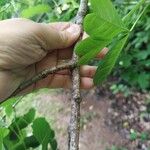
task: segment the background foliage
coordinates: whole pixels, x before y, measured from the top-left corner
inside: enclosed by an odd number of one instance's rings
[[[146,13],[144,14],[142,18],[138,23],[130,38],[130,39],[120,58],[119,63],[118,61],[117,71],[114,72],[114,75],[119,77],[119,79],[118,81],[130,86],[133,87],[143,90],[147,89],[148,91],[150,88],[150,41],[150,8],[148,8]],[[119,9],[122,14],[126,13],[127,12],[132,8],[135,3],[134,1],[120,0],[116,0],[115,3],[116,5]],[[125,5],[120,5],[123,3]]]

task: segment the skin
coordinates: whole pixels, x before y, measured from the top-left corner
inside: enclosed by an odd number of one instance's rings
[[[39,72],[43,70],[60,64],[66,61],[71,59],[73,50],[73,47],[80,35],[81,31],[79,26],[71,23],[65,22],[54,23],[48,24],[40,23],[36,23],[30,20],[22,19],[10,19],[8,20],[0,21],[0,82],[1,80],[0,87],[0,101],[2,101],[12,94],[18,87],[21,83],[29,79]],[[57,74],[50,75],[46,78],[36,83],[22,92],[27,93],[33,90],[45,87],[50,88],[71,88],[71,75],[69,70],[65,70],[55,73]],[[96,67],[87,65],[80,68],[81,80],[81,88],[85,89],[89,89],[93,87],[93,77],[96,71]],[[105,48],[98,54],[97,59],[102,59],[109,49]]]

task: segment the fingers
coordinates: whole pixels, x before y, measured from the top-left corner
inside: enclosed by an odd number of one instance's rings
[[[83,65],[85,66],[80,67],[80,76],[83,77],[93,78],[95,74],[97,67],[95,66]],[[71,71],[67,69],[59,71],[58,70],[57,74],[62,75],[67,75],[71,76]]]
[[[71,88],[72,82],[71,77],[68,75],[64,75],[56,74],[52,77],[51,75],[45,79],[44,78],[41,82],[40,80],[36,85],[36,89],[43,88],[43,87],[52,88]],[[85,77],[81,77],[80,86],[81,89],[90,89],[94,87],[93,79],[91,78]]]
[[[37,89],[45,87],[52,88],[71,88],[72,82],[71,78],[71,74],[68,70],[64,71],[66,70],[62,71],[61,71],[53,75],[50,75],[46,78],[42,80],[37,82],[36,85],[36,87]],[[93,87],[94,86],[93,81],[93,79],[92,79],[95,74],[96,70],[96,67],[94,66],[90,66],[86,65],[88,66],[82,66],[80,70],[81,80],[81,84],[80,82],[81,88],[85,89],[89,89]]]
[[[72,58],[73,50],[73,46],[65,49],[62,49],[58,50],[58,60],[72,59],[70,58]],[[105,47],[106,48],[104,48],[100,51],[96,57],[96,59],[103,59],[107,53],[108,53],[109,49]]]
[[[93,79],[91,78],[84,77],[82,78],[81,79],[81,89],[90,89],[94,87]]]
[[[81,30],[79,26],[75,24],[69,23],[53,23],[51,24],[40,24],[42,25],[42,29],[44,29],[40,32],[42,32],[43,41],[46,41],[46,50],[48,50],[61,49],[66,48],[74,44],[77,39],[78,39],[81,32]]]
[[[85,65],[81,67],[80,70],[80,74],[82,77],[86,77],[93,78],[93,77],[95,74],[97,67],[93,66]]]
[[[109,49],[105,47],[106,48],[103,48],[101,52],[98,54],[96,58],[101,59],[103,59],[107,53],[108,53]]]
[[[48,23],[50,24],[48,25],[56,30],[63,31],[70,27],[71,23],[67,22],[52,22],[54,23]]]

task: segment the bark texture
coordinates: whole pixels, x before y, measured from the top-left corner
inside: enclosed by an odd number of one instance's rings
[[[81,101],[80,88],[80,78],[79,69],[80,68],[76,67],[72,70],[72,91],[71,108],[71,115],[69,129],[69,139],[68,150],[78,150],[79,148],[79,142],[80,124],[80,104],[82,100]],[[80,2],[80,6],[76,17],[75,19],[75,23],[81,26],[82,29],[83,20],[87,12],[87,7],[88,9],[87,3],[88,5],[88,0],[81,0]],[[77,64],[78,60],[78,56],[77,56],[74,51],[73,57],[72,59],[75,64]],[[79,37],[82,38],[82,37],[83,36]]]

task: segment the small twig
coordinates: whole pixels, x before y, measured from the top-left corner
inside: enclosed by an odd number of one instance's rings
[[[18,89],[16,90],[12,96],[16,95],[16,94],[25,89],[34,83],[35,83],[40,80],[46,78],[49,74],[53,74],[61,70],[74,68],[76,66],[75,63],[70,62],[57,66],[47,69],[46,69],[43,71],[39,73],[35,76],[27,81],[26,81],[20,85]]]
[[[9,98],[15,96],[20,92],[30,86],[38,81],[43,79],[47,77],[49,74],[53,74],[61,70],[67,69],[71,69],[75,67],[76,65],[74,62],[70,61],[67,63],[65,63],[61,65],[50,68],[43,71],[39,73],[32,78],[26,81],[20,85],[17,89]],[[5,99],[3,102],[6,101]]]
[[[71,150],[78,150],[79,148],[79,142],[80,124],[80,105],[81,101],[80,90],[80,78],[79,69],[80,68],[76,67],[72,70],[72,91],[71,108],[71,115],[69,129],[69,137],[68,149]],[[87,7],[88,9],[87,3],[88,5],[88,0],[81,0],[80,2],[80,6],[76,17],[74,22],[82,27],[83,20],[87,12]],[[78,60],[78,56],[77,56],[74,51],[73,57],[72,59],[75,64],[77,64]]]

